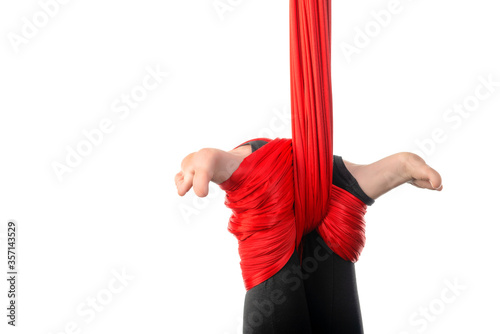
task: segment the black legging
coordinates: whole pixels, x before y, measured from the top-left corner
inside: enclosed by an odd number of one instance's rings
[[[317,232],[314,231],[303,237],[302,264],[300,264],[298,251],[295,251],[285,266],[274,276],[251,289],[245,295],[243,330],[244,334],[277,333],[325,333],[356,334],[363,333],[362,320],[356,282],[354,263],[341,258],[329,248]],[[350,192],[366,204],[371,205],[374,201],[363,192],[357,182],[347,169],[341,157],[334,155],[333,184]],[[252,152],[264,145],[266,141],[253,141],[248,143],[252,146]]]

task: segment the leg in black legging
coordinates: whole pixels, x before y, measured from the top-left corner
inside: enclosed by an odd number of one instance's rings
[[[357,289],[354,264],[345,260],[330,250],[326,244],[315,230],[304,237],[303,242],[303,254],[302,265],[304,273],[304,284],[310,317],[311,325],[313,333],[359,334],[363,333],[363,329],[361,313]]]
[[[279,334],[283,333],[290,334],[307,334],[312,333],[310,327],[309,314],[302,276],[301,268],[298,253],[294,252],[287,264],[276,274],[272,277],[264,282],[247,291],[245,298],[244,311],[243,334]]]
[[[352,262],[344,260],[330,249],[315,230],[303,238],[303,252],[302,265],[304,274],[309,276],[303,278],[313,334],[314,333],[363,334],[363,327],[354,266]],[[349,192],[361,200],[367,205],[372,205],[375,201],[364,193],[354,177],[348,170],[340,156],[334,156],[333,175],[333,184]]]

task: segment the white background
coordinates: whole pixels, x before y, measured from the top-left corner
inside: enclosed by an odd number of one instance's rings
[[[118,1],[74,0],[62,5],[46,24],[16,48],[11,41],[14,35],[22,36],[22,27],[42,10],[37,0],[1,2],[0,7],[0,203],[2,280],[0,285],[1,333],[239,333],[244,297],[236,240],[226,229],[230,211],[223,205],[224,193],[214,186],[208,199],[200,201],[191,193],[180,199],[173,182],[183,156],[206,146],[230,150],[242,142],[271,132],[274,137],[290,138],[290,124],[272,118],[289,111],[288,1],[222,0],[232,8],[219,16],[212,0],[169,1],[137,0]],[[446,110],[474,95],[480,76],[500,82],[499,5],[491,0],[457,1],[401,0],[399,12],[348,60],[340,46],[354,43],[358,29],[376,28],[371,12],[387,9],[390,1],[345,1],[333,1],[333,41],[334,153],[356,163],[369,163],[396,152],[418,150],[417,142],[430,139],[435,128],[442,128],[441,140],[421,156],[443,176],[444,191],[437,193],[404,185],[379,199],[367,212],[367,245],[356,267],[365,333],[498,333],[499,293],[498,252],[498,162],[500,86],[459,124],[443,120]],[[18,328],[6,326],[5,233],[9,218],[18,222]],[[103,119],[111,119],[114,127],[71,172],[65,173],[60,181],[53,169],[53,162],[65,163],[68,147],[75,149],[85,138],[82,132],[97,128]],[[170,73],[127,117],[113,111],[113,103],[139,86],[148,74],[146,67]],[[411,315],[431,306],[445,305],[425,326],[410,323]],[[466,286],[451,303],[438,302],[447,280]],[[118,287],[113,271],[133,276],[116,294],[109,291],[108,284]],[[106,304],[91,318],[87,301],[96,297]]]

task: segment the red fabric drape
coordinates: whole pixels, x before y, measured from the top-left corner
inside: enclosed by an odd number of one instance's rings
[[[297,234],[295,243],[299,244],[303,234],[312,231],[317,223],[325,216],[332,182],[333,150],[333,129],[330,56],[331,52],[330,37],[330,0],[290,0],[290,50],[291,82],[292,137],[294,161],[294,169],[295,213]]]
[[[292,118],[292,139],[265,139],[268,143],[245,159],[229,179],[220,185],[226,192],[225,205],[233,211],[227,228],[238,239],[243,279],[247,290],[271,277],[281,269],[300,245],[302,236],[316,229],[330,248],[345,260],[357,261],[365,242],[364,217],[366,205],[348,192],[332,185],[333,155],[333,128],[331,82],[331,4],[330,0],[290,0],[290,51]]]

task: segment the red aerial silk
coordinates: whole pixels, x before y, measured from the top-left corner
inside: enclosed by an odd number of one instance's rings
[[[245,286],[248,290],[276,274],[288,261],[295,249],[300,249],[302,236],[316,229],[331,249],[345,260],[356,262],[365,244],[365,221],[366,205],[347,191],[332,185],[333,157],[333,127],[331,81],[331,0],[290,0],[290,51],[292,118],[292,139],[274,139],[258,138],[269,143],[244,159],[237,170],[220,187],[226,191],[225,205],[233,211],[227,229],[238,238],[241,267]]]
[[[330,0],[290,0],[290,55],[291,77],[292,140],[294,157],[295,211],[297,235],[296,239],[298,245],[303,235],[313,230],[326,213],[332,179],[333,159],[333,127],[330,56],[331,52],[330,24]]]

